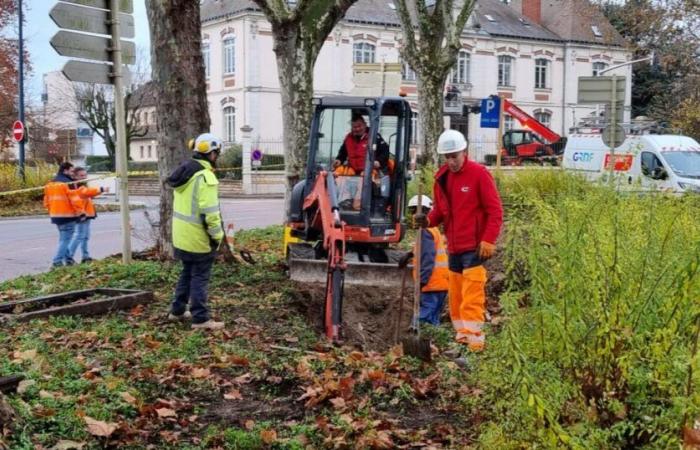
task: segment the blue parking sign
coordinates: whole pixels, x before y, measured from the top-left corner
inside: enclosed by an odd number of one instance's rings
[[[480,126],[483,128],[499,128],[500,104],[500,98],[496,96],[491,96],[482,100],[480,111],[481,117]]]

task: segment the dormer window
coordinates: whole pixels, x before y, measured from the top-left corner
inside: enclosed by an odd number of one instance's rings
[[[488,14],[483,15],[485,16],[487,20],[491,22],[495,22],[496,21],[494,17]]]
[[[602,37],[603,35],[598,26],[592,24],[591,29],[595,37]]]

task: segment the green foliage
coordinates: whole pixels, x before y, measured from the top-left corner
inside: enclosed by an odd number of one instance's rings
[[[112,159],[110,156],[90,155],[86,157],[86,165],[89,172],[111,172],[113,169],[112,163]]]
[[[700,411],[700,399],[696,390],[698,362],[694,350],[698,329],[700,285],[700,202],[697,196],[625,195],[603,187],[581,184],[580,180],[568,174],[546,172],[499,180],[506,197],[521,207],[509,210],[505,250],[511,293],[501,299],[508,318],[500,334],[492,338],[476,378],[485,386],[485,403],[491,422],[485,426],[480,438],[482,448],[519,448],[536,443],[548,448],[678,448],[680,429],[688,418],[695,419]]]

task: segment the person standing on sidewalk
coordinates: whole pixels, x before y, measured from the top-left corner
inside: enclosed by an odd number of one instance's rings
[[[448,244],[449,287],[448,291],[450,315],[455,329],[457,342],[467,345],[471,351],[483,350],[485,342],[483,331],[486,309],[485,287],[487,275],[483,262],[494,255],[503,220],[502,204],[493,177],[485,167],[467,159],[467,141],[461,133],[455,130],[445,130],[439,138],[437,152],[445,157],[446,162],[435,175],[433,208],[428,215],[419,213],[414,216],[415,224],[423,228],[435,227],[443,224]]]
[[[182,320],[192,318],[192,329],[222,329],[225,323],[211,320],[207,303],[209,281],[216,251],[224,238],[223,224],[219,208],[218,191],[218,179],[212,170],[221,151],[221,140],[208,132],[199,136],[190,147],[193,152],[193,157],[179,166],[166,180],[174,189],[172,225],[172,238],[176,258],[182,261],[183,267],[176,288],[168,319],[173,320]],[[191,311],[186,311],[189,299]]]
[[[90,236],[90,227],[91,221],[95,219],[97,215],[92,199],[101,194],[109,191],[109,188],[98,187],[88,187],[85,181],[88,177],[86,168],[78,167],[73,170],[73,178],[80,182],[76,190],[86,216],[86,220],[77,223],[74,236],[69,246],[69,252],[70,256],[73,260],[79,246],[82,254],[81,263],[87,263],[93,261],[89,254],[88,243]]]
[[[57,175],[44,188],[44,195],[43,202],[49,214],[52,223],[56,225],[59,233],[58,249],[53,259],[52,267],[58,267],[64,265],[72,265],[76,263],[72,258],[69,250],[69,246],[73,237],[77,223],[85,222],[86,218],[81,202],[73,183],[73,165],[69,162],[60,163]]]

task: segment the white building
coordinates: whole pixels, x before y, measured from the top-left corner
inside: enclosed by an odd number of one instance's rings
[[[86,157],[92,155],[107,155],[107,151],[101,138],[94,133],[86,124],[80,121],[78,115],[79,107],[73,83],[66,78],[60,70],[43,74],[43,91],[41,95],[42,104],[41,108],[41,117],[42,125],[50,129],[48,138],[51,139],[53,135],[60,135],[75,138],[77,145],[77,153],[64,152],[60,147],[73,147],[69,142],[67,146],[64,138],[61,142],[62,145],[56,147],[56,157],[60,159],[67,159],[79,164],[84,164]],[[30,140],[28,144],[31,148],[32,143]]]
[[[462,34],[462,46],[457,65],[447,82],[460,88],[463,104],[476,105],[483,98],[496,93],[506,97],[558,133],[563,135],[583,117],[596,112],[595,106],[577,104],[577,84],[579,76],[592,76],[605,67],[628,61],[631,54],[623,47],[624,41],[602,15],[585,0],[553,0],[545,7],[537,0],[478,0],[477,6]],[[254,138],[265,152],[265,145],[281,148],[282,127],[281,99],[270,25],[253,3],[247,0],[203,0],[201,5],[202,39],[212,131],[231,143],[239,140],[240,128],[245,125],[252,127]],[[351,95],[357,63],[401,63],[399,52],[401,32],[394,4],[389,0],[361,0],[353,6],[327,39],[315,66],[315,90],[317,95]],[[492,143],[483,151],[495,153],[496,130],[479,128],[479,115],[471,114],[466,117],[450,117],[451,126],[468,134],[472,143]],[[417,111],[415,76],[407,65],[403,72],[402,88]],[[613,71],[627,77],[625,119],[629,119],[631,91],[631,65]],[[506,127],[518,127],[507,117]]]

